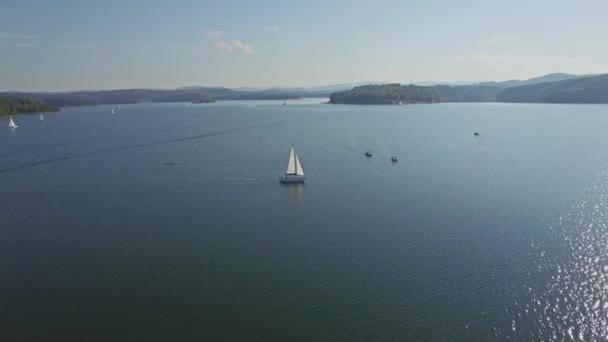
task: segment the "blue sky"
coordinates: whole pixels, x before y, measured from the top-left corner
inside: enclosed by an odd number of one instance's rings
[[[221,86],[308,86],[361,81],[470,81],[522,79],[553,72],[590,73],[608,72],[608,44],[606,44],[608,1],[519,0],[503,1],[445,0],[431,1],[382,0],[370,1],[278,1],[110,0],[104,1],[72,0],[1,0],[0,11],[0,90],[60,90],[144,87],[174,87],[192,85]]]

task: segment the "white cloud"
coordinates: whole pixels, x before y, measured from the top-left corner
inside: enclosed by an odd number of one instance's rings
[[[224,42],[218,42],[214,44],[217,48],[225,50],[229,52],[232,52],[232,48],[233,49],[231,45]]]
[[[0,32],[0,39],[36,39],[40,38],[40,36],[31,34],[8,33],[9,32]]]
[[[271,32],[276,32],[280,31],[280,28],[278,26],[274,25],[273,26],[269,26],[265,28],[266,31]]]
[[[245,54],[250,54],[254,52],[254,51],[253,47],[249,44],[243,42],[239,40],[233,40],[232,45],[235,49],[237,49],[241,51]]]
[[[35,45],[31,43],[25,42],[18,42],[14,44],[16,47],[25,48],[35,47]]]
[[[76,44],[72,43],[65,43],[61,44],[55,45],[60,48],[71,49],[90,49],[95,47],[96,45],[93,43]]]
[[[203,31],[202,29],[202,34],[207,38],[216,38],[224,35],[225,32],[221,30],[213,29],[204,29]]]
[[[220,41],[215,43],[215,47],[219,49],[224,50],[228,52],[234,52],[232,51],[240,52],[247,55],[255,52],[253,46],[249,44],[237,39],[238,40],[234,40],[230,43],[224,42],[225,41]]]

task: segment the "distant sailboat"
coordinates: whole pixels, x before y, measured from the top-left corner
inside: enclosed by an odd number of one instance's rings
[[[39,118],[39,122],[45,121],[44,120],[44,118],[42,113],[41,112]]]
[[[398,106],[402,106],[403,104],[401,100],[398,102]]]
[[[286,101],[284,101],[283,104],[283,106],[286,106]]]
[[[296,153],[293,144],[292,146],[289,158],[287,170],[285,175],[279,179],[281,183],[303,183],[305,179],[304,173],[300,162]]]
[[[8,127],[14,129],[20,127],[18,126],[14,123],[14,122],[11,115],[10,117],[9,115],[9,122]]]
[[[113,114],[115,114],[115,112],[113,108],[111,110],[112,115]]]

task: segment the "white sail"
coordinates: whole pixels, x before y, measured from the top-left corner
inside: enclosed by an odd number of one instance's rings
[[[304,173],[300,162],[298,158],[297,154],[295,154],[296,172],[297,170],[296,174],[300,176],[304,176]]]
[[[9,122],[8,126],[11,128],[16,128],[18,127],[14,122],[11,115],[10,117],[9,115]]]
[[[111,109],[111,113],[114,114],[115,114],[115,113],[114,109]]]
[[[296,158],[295,153],[293,145],[290,153],[288,165],[286,173],[287,175],[291,175],[296,174]]]
[[[40,113],[39,121],[44,121],[44,118],[42,113]]]
[[[293,144],[290,152],[287,170],[285,175],[278,180],[282,183],[303,183],[305,179],[304,173],[301,165],[295,150]]]

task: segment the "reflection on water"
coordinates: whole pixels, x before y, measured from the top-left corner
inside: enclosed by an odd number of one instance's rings
[[[298,207],[299,205],[304,192],[304,187],[305,187],[304,183],[293,183],[291,184],[283,184],[283,186],[286,190],[288,194],[289,202],[292,207]]]
[[[585,183],[589,185],[569,204],[566,213],[550,228],[554,235],[554,241],[542,246],[533,246],[538,253],[537,274],[546,274],[546,283],[532,283],[528,288],[530,299],[527,303],[521,304],[517,319],[513,320],[513,331],[517,331],[517,326],[532,325],[529,330],[534,340],[562,341],[567,340],[594,341],[606,341],[608,337],[608,218],[608,212],[606,206],[608,202],[608,171],[604,165],[588,172]]]

